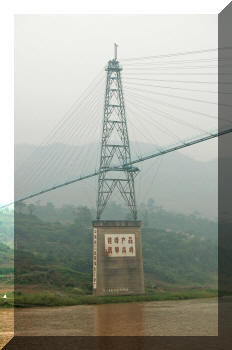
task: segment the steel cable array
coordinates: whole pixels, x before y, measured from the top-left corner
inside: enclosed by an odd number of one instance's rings
[[[151,158],[144,156],[141,143],[153,145],[153,154],[165,154],[165,150],[174,149],[173,144],[179,149],[190,146],[192,140],[207,140],[231,131],[230,109],[232,105],[220,101],[220,105],[227,111],[228,118],[224,119],[226,127],[222,130],[218,130],[218,120],[217,111],[218,103],[217,78],[219,65],[221,75],[225,75],[227,80],[223,82],[223,91],[219,92],[222,97],[232,94],[232,86],[231,77],[227,71],[232,58],[232,48],[219,48],[226,52],[226,56],[218,60],[218,49],[209,49],[127,59],[121,60],[123,67],[122,74],[129,133],[134,164]],[[99,146],[96,150],[100,137],[103,112],[105,73],[103,69],[47,137],[16,170],[16,184],[15,201],[31,198],[54,189],[95,176],[99,173],[97,165]],[[145,178],[151,167],[139,175],[141,185],[141,178]],[[152,179],[152,185],[160,167],[159,163]],[[163,74],[168,79],[159,79]],[[201,80],[200,76],[204,76],[204,80]],[[185,59],[180,58],[185,55]]]

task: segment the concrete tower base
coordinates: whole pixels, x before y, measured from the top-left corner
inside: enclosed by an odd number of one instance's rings
[[[144,281],[142,257],[141,234],[141,221],[111,221],[100,220],[96,221],[93,221],[93,293],[98,296],[103,295],[139,294],[144,293]]]

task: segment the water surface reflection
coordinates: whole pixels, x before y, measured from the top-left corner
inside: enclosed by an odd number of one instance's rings
[[[145,335],[152,336],[196,336],[200,335],[209,336],[217,336],[217,298],[210,299],[201,299],[178,301],[128,303],[101,305],[61,307],[22,309],[15,309],[15,331],[16,335],[67,336],[135,336],[141,336]]]

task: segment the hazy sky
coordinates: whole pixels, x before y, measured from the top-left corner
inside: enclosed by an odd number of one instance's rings
[[[147,56],[212,48],[217,48],[217,15],[16,15],[15,20],[15,143],[40,144],[51,131],[76,99],[88,85],[100,70],[104,73],[104,67],[109,59],[113,57],[113,42],[119,43],[118,60],[126,58]],[[217,139],[185,150],[184,153],[201,160],[211,159],[217,157]],[[205,130],[215,127],[209,119],[199,118],[198,122]],[[206,113],[217,115],[217,105],[204,106],[200,109]],[[101,109],[99,109],[99,120],[94,124],[89,124],[90,129],[101,129]],[[75,143],[94,142],[97,134],[91,139],[79,140]],[[144,138],[138,134],[134,138],[145,143]],[[191,101],[182,106],[194,109]],[[140,127],[139,120],[134,119],[135,126]],[[127,74],[125,66],[123,73],[126,81]],[[210,54],[200,57],[217,57]],[[101,89],[104,96],[104,80]],[[172,111],[176,113],[181,114],[177,109]],[[183,137],[186,131],[183,127]],[[151,132],[156,133],[155,127]],[[207,79],[204,75],[201,80]],[[83,124],[86,119],[83,115]],[[185,59],[191,59],[191,55]]]

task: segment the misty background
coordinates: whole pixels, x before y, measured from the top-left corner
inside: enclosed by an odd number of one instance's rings
[[[15,194],[19,196],[74,178],[98,168],[105,84],[105,67],[109,59],[113,58],[113,42],[119,43],[118,58],[123,68],[122,78],[128,122],[128,127],[133,159],[182,140],[188,139],[217,128],[217,68],[216,64],[217,52],[204,53],[199,56],[169,57],[145,60],[143,66],[139,62],[127,60],[133,58],[217,48],[217,16],[211,15],[16,15],[15,20]],[[141,203],[153,198],[156,204],[173,211],[188,213],[197,212],[201,215],[213,219],[217,217],[217,140],[215,139],[138,165],[141,171],[136,180],[136,189],[137,201]],[[52,202],[59,206],[65,203],[95,207],[97,187],[97,177],[38,197],[33,201]],[[186,80],[196,80],[207,81],[209,94],[204,90],[205,84],[185,84]],[[156,81],[155,89],[148,84],[148,80]],[[171,90],[165,90],[168,85],[176,89],[171,97]],[[193,100],[210,100],[210,103],[200,103]],[[145,88],[141,81],[142,76],[147,84]],[[170,116],[179,118],[177,123]],[[190,111],[200,111],[195,114]]]

